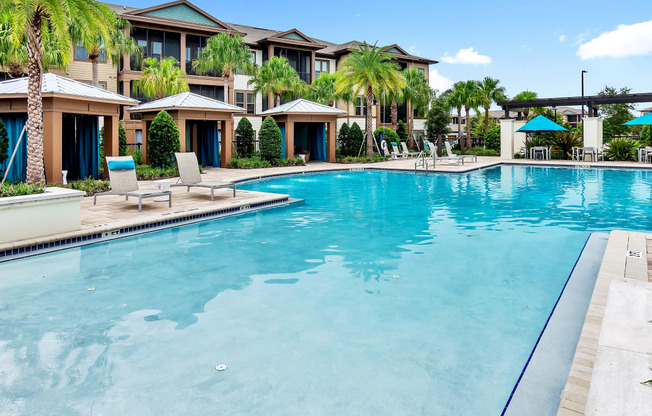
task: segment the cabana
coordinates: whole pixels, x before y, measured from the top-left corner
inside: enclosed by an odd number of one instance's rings
[[[67,170],[67,179],[99,178],[99,116],[104,117],[104,155],[109,156],[117,156],[119,147],[118,136],[120,106],[138,104],[136,100],[54,74],[47,73],[43,75],[42,87],[43,107],[43,144],[46,182],[51,183],[62,183],[62,170]],[[0,116],[7,129],[9,140],[9,157],[13,153],[27,119],[27,77],[0,82]],[[7,180],[25,180],[27,157],[27,132],[25,132],[8,175]],[[9,159],[0,167],[6,170]]]
[[[283,140],[284,158],[290,158],[305,154],[311,160],[336,162],[335,149],[337,118],[339,114],[346,114],[346,111],[303,99],[298,99],[260,113],[259,116],[270,116],[274,118],[282,132]]]
[[[185,92],[146,103],[127,109],[130,113],[140,113],[142,117],[142,129],[143,133],[142,150],[142,156],[145,164],[147,157],[147,141],[148,131],[152,121],[160,111],[164,110],[168,112],[174,121],[180,132],[180,144],[181,152],[192,151],[196,153],[199,163],[204,166],[227,166],[231,159],[233,135],[233,127],[234,113],[246,113],[245,109],[213,99],[189,92]]]

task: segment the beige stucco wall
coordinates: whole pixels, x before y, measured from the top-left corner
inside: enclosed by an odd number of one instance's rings
[[[81,61],[71,60],[68,67],[64,72],[64,76],[81,82],[90,83],[92,82],[92,63],[89,61]],[[98,63],[98,77],[100,82],[106,82],[107,90],[117,93],[117,83],[118,79],[117,74],[117,68],[110,63]]]

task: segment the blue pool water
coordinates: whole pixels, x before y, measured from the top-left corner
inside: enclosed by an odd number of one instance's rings
[[[465,174],[415,174],[372,171],[293,176],[243,185],[244,189],[286,193],[307,200],[304,204],[164,230],[0,264],[0,414],[275,415],[499,415],[590,232],[615,229],[652,230],[650,171],[583,170],[504,166]],[[221,362],[230,366],[224,372],[214,370]]]

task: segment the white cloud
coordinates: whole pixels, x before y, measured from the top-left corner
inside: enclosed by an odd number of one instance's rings
[[[603,57],[623,58],[628,56],[645,55],[652,53],[652,21],[639,23],[630,25],[620,25],[614,30],[609,32],[605,32],[585,43],[581,40],[580,42],[577,54],[582,60]]]
[[[438,93],[442,93],[453,86],[454,82],[448,78],[438,73],[438,69],[431,68],[429,72],[429,83],[430,87],[438,91]]]
[[[418,49],[417,50],[417,45],[411,45],[408,49],[407,51],[411,54],[414,55],[419,55],[420,53]]]
[[[558,38],[559,41],[561,42],[565,42],[565,41],[567,38],[567,36],[565,35],[560,35]]]
[[[471,64],[476,65],[483,64],[487,64],[491,63],[491,58],[486,55],[481,55],[471,47],[467,49],[460,49],[454,56],[450,56],[448,52],[441,58],[441,61],[451,64]]]

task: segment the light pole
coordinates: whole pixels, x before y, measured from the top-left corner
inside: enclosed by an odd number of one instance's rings
[[[582,98],[583,100],[584,96],[584,74],[588,72],[589,71],[583,70],[581,72],[581,92]],[[581,118],[580,122],[582,123],[582,136],[583,138],[584,128],[583,124],[584,112],[584,102],[582,99],[582,103],[581,112]]]

